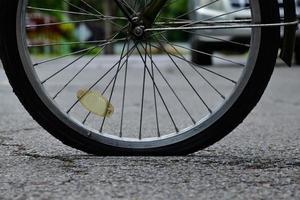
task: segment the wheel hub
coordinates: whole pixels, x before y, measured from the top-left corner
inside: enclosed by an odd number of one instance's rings
[[[137,27],[133,28],[133,31],[132,31],[135,36],[139,38],[143,36],[144,34],[145,27],[141,25],[139,26],[135,26]]]
[[[143,37],[145,32],[145,27],[142,20],[138,17],[134,17],[133,19],[132,17],[132,23],[130,25],[129,31],[134,37],[139,39]]]

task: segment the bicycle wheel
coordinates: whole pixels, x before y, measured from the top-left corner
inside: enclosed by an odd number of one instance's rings
[[[126,1],[116,0],[111,2],[86,0],[37,1],[31,0],[4,0],[6,23],[2,19],[4,54],[3,63],[11,84],[18,98],[36,121],[50,133],[65,144],[89,153],[100,155],[184,155],[204,148],[218,141],[238,126],[257,103],[266,87],[272,73],[277,56],[278,46],[275,41],[279,41],[279,27],[249,27],[245,29],[250,39],[248,44],[233,41],[200,32],[216,28],[228,33],[236,30],[235,25],[247,25],[253,23],[271,23],[279,21],[278,6],[275,0],[250,0],[250,4],[227,12],[223,12],[205,19],[197,19],[188,17],[222,1],[220,0],[208,1],[195,7],[189,6],[189,2],[184,0],[168,1]],[[204,37],[247,48],[247,53],[242,56],[231,56],[227,54],[210,54],[199,49],[191,49],[189,42],[192,37]],[[191,52],[212,57],[214,65],[207,68],[191,61]],[[235,13],[243,12],[245,19],[235,19]]]

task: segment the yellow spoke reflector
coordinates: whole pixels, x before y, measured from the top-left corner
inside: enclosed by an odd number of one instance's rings
[[[80,89],[77,93],[77,97],[83,107],[92,113],[99,116],[104,117],[111,117],[114,112],[114,108],[112,104],[110,103],[109,102],[106,97],[105,97],[98,92],[96,91],[89,91],[85,89]]]

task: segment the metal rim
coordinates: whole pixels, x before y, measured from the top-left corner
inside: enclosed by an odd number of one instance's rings
[[[19,2],[19,8],[17,20],[18,42],[19,50],[24,67],[28,77],[37,93],[44,103],[57,117],[59,119],[82,135],[99,142],[114,146],[126,148],[154,148],[173,144],[182,141],[195,135],[201,132],[211,125],[226,113],[228,110],[238,98],[246,85],[250,77],[255,64],[258,52],[253,50],[259,48],[260,38],[260,28],[253,28],[252,32],[250,49],[247,64],[234,90],[224,102],[215,110],[210,114],[203,118],[193,126],[187,127],[177,133],[172,133],[158,137],[152,137],[140,139],[114,136],[110,134],[100,133],[96,130],[92,128],[84,126],[80,121],[71,117],[66,113],[61,111],[59,107],[52,99],[41,83],[37,74],[33,67],[33,65],[26,41],[26,28],[25,17],[27,0],[23,0]],[[260,12],[258,2],[253,1],[251,5],[252,10],[253,20],[260,21]]]

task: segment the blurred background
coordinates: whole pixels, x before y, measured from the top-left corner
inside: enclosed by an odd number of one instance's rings
[[[27,31],[29,45],[36,47],[30,49],[31,53],[38,55],[53,54],[64,54],[86,48],[92,43],[103,40],[110,37],[115,32],[119,29],[120,26],[124,26],[124,20],[116,20],[112,23],[109,21],[100,21],[95,19],[96,15],[84,15],[84,16],[74,13],[89,11],[90,13],[91,8],[87,4],[83,4],[81,0],[72,0],[71,3],[66,1],[41,0],[31,0],[29,4],[27,23],[28,28]],[[112,4],[110,0],[104,0],[100,3],[96,0],[87,0],[88,4],[93,6],[96,10],[92,14],[102,14],[106,16],[122,16],[121,11],[117,8],[116,4]],[[172,4],[164,8],[164,11],[161,17],[166,18],[174,18],[186,12],[188,4],[188,0],[181,0],[180,3]],[[185,32],[170,32],[165,34],[169,41],[184,42],[189,41],[189,34]],[[108,46],[103,53],[106,54],[114,54],[118,49],[118,44]],[[71,45],[44,45],[49,44],[57,43],[61,44],[66,43],[70,44],[71,41],[75,43]],[[50,10],[34,9],[36,8],[52,8]],[[51,24],[51,26],[38,26],[41,24]],[[59,12],[61,10],[69,11],[67,12],[69,13]],[[187,18],[190,16],[186,15],[181,18]]]

